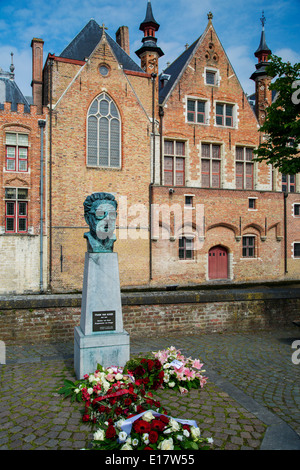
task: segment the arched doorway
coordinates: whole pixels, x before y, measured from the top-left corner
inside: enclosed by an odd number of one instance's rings
[[[208,257],[208,267],[209,279],[228,279],[228,251],[224,246],[219,245],[213,247],[209,250]]]

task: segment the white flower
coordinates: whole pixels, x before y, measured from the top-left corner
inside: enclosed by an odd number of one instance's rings
[[[183,430],[183,435],[187,437],[191,436],[190,435],[189,431],[186,429]]]
[[[119,434],[118,438],[119,440],[119,442],[125,442],[127,438],[127,433],[125,431],[121,431]]]
[[[149,444],[149,434],[147,433],[145,433],[142,435],[142,439],[143,441],[146,445]]]
[[[173,440],[171,437],[170,439],[166,439],[159,444],[158,447],[161,450],[172,450],[174,449]]]
[[[171,368],[170,363],[165,363],[163,366],[164,369],[170,368],[170,366]]]
[[[121,450],[133,450],[132,446],[130,444],[126,443],[121,447],[120,451]]]
[[[178,435],[176,436],[179,441],[182,441],[183,440],[183,436],[182,435]]]
[[[106,392],[110,387],[110,386],[109,382],[104,379],[102,382],[103,387],[105,391]]]
[[[200,437],[200,429],[197,427],[192,426],[190,429],[191,429],[191,434],[193,439],[196,439]]]
[[[94,434],[94,440],[101,441],[103,441],[105,437],[105,434],[103,429],[98,429]]]
[[[207,439],[208,443],[212,444],[214,442],[212,437],[208,438]]]
[[[180,429],[179,423],[175,420],[172,417],[169,421],[169,425],[171,426],[173,432],[174,431],[179,431]]]
[[[95,382],[95,377],[92,373],[89,377],[89,379],[88,379],[91,384],[94,380]]]
[[[121,419],[119,420],[115,423],[115,425],[116,427],[121,430],[121,427],[122,425],[125,421],[125,419]]]
[[[115,373],[114,372],[112,368],[107,368],[109,369],[106,369],[109,374]]]
[[[166,428],[163,432],[164,434],[168,434],[172,432],[172,429],[170,428]]]
[[[175,382],[169,382],[168,386],[172,388],[175,386]]]
[[[149,422],[154,419],[154,417],[151,411],[148,411],[144,413],[142,417],[142,419],[148,422]]]
[[[169,379],[170,377],[168,373],[165,373],[164,376],[163,380],[165,381],[163,382],[167,382],[165,383],[169,382]]]
[[[139,442],[137,438],[134,438],[132,441],[132,445],[135,446],[137,446]]]
[[[123,377],[124,376],[120,373],[118,373],[115,375],[115,379],[117,380],[121,380]]]
[[[74,391],[77,395],[80,391],[79,387],[78,389],[77,387]]]
[[[90,396],[93,392],[93,388],[88,388],[87,391]]]

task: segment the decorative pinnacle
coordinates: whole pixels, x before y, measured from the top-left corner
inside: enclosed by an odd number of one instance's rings
[[[212,20],[213,19],[213,15],[211,11],[207,14],[208,20]]]
[[[264,11],[262,11],[262,17],[260,19],[263,29],[264,29],[264,26],[266,22],[266,19],[264,15]]]
[[[15,67],[13,63],[13,55],[14,55],[12,51],[11,54],[11,61],[10,70],[11,74],[13,74],[15,69]]]

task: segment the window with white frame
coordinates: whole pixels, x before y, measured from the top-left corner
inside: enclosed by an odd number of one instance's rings
[[[187,121],[190,123],[205,124],[208,118],[208,115],[207,102],[204,100],[188,98],[187,101]]]
[[[293,257],[296,258],[300,258],[300,242],[294,242],[293,245]]]
[[[173,140],[164,140],[164,184],[168,186],[185,186],[185,142]]]
[[[213,187],[214,188],[220,188],[221,182],[221,144],[205,143],[201,143],[201,186],[205,188]]]
[[[252,148],[236,146],[236,189],[253,189],[254,185],[254,165],[252,160],[253,158],[253,150]]]
[[[182,260],[190,260],[194,258],[194,242],[193,238],[184,236],[180,238],[179,239],[179,259]]]
[[[208,85],[215,86],[219,86],[219,74],[218,70],[214,69],[206,68],[205,71],[205,84]]]
[[[285,192],[289,192],[293,193],[296,192],[296,175],[294,175],[282,174],[282,191]]]
[[[229,127],[234,127],[235,125],[235,105],[231,104],[223,103],[216,103],[216,125],[220,126]]]
[[[256,257],[255,240],[255,236],[249,235],[247,235],[242,237],[242,256],[245,258],[252,258]]]
[[[24,188],[5,188],[5,233],[27,233],[28,229],[28,189]]]
[[[6,145],[6,171],[28,172],[28,134],[20,133],[7,132],[5,141]]]
[[[93,101],[88,111],[87,126],[87,165],[94,166],[103,167],[120,168],[121,164],[121,124],[120,115],[116,105],[107,93],[102,93]]]
[[[293,213],[294,217],[300,217],[300,203],[294,203],[293,208]]]

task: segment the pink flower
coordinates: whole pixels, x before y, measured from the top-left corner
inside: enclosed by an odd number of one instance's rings
[[[193,368],[194,366],[194,368],[199,370],[203,367],[203,363],[201,363],[199,359],[195,359],[192,365]]]

